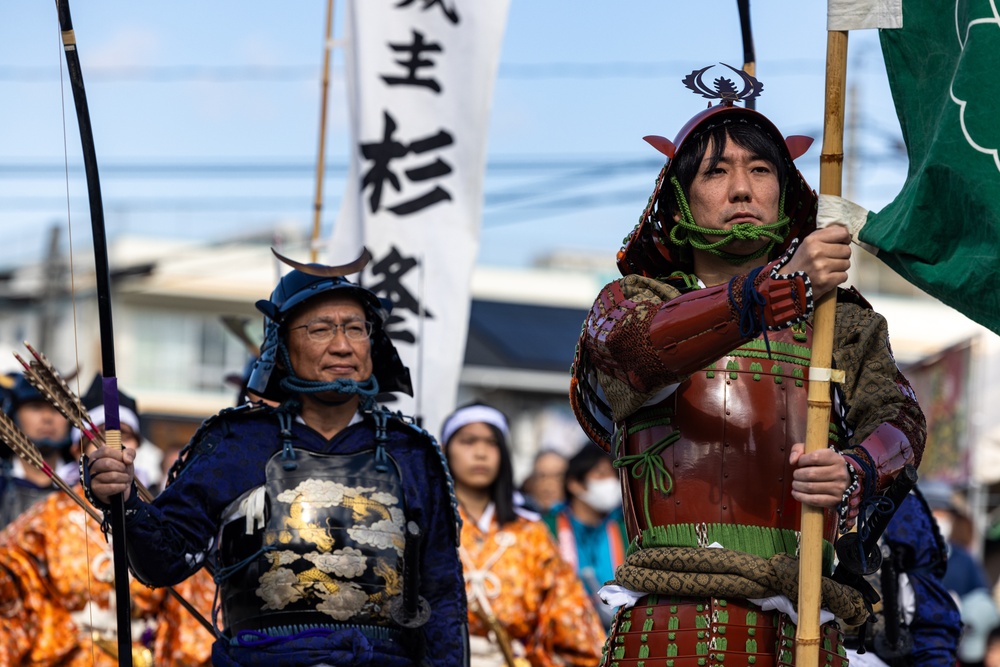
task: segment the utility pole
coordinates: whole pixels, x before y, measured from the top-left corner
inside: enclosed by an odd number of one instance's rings
[[[39,295],[40,303],[38,322],[39,339],[37,348],[47,354],[52,355],[51,347],[54,340],[54,327],[58,312],[57,299],[62,288],[62,281],[64,270],[59,251],[59,245],[61,230],[60,225],[51,225],[50,230],[48,248],[42,267],[42,282]]]
[[[859,109],[863,108],[861,101],[861,86],[857,83],[863,74],[868,49],[863,46],[855,54],[852,60],[855,70],[850,78],[846,95],[845,134],[845,144],[843,168],[843,197],[848,200],[855,201],[857,179],[861,168],[858,147],[858,137],[861,124]],[[863,252],[854,252],[848,274],[847,284],[869,291],[879,291],[878,273],[865,268],[871,266],[871,259]]]

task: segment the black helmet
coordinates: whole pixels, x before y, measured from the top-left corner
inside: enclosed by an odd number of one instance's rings
[[[274,253],[282,261],[295,268],[280,279],[269,299],[258,301],[255,305],[265,316],[264,336],[260,356],[254,364],[247,385],[248,389],[267,399],[281,401],[288,397],[288,392],[280,387],[280,381],[289,375],[289,370],[277,366],[279,346],[285,344],[286,331],[284,327],[293,311],[314,297],[335,292],[358,300],[372,324],[371,349],[374,377],[381,392],[403,392],[412,396],[412,386],[409,371],[403,364],[385,329],[392,305],[388,299],[381,299],[370,290],[350,281],[343,276],[359,272],[370,260],[371,256],[366,249],[360,258],[349,265],[334,267],[317,264],[302,264]]]
[[[42,394],[32,385],[27,380],[22,373],[12,372],[4,375],[1,381],[4,389],[3,402],[3,412],[12,418],[18,408],[23,404],[34,401],[47,402]]]
[[[12,372],[0,377],[0,384],[3,388],[3,412],[13,419],[15,423],[21,426],[15,414],[25,403],[38,402],[50,405],[49,401],[26,379],[22,373]],[[71,443],[70,436],[70,429],[67,425],[67,431],[65,437],[57,441],[47,440],[37,440],[33,443],[40,447],[62,450],[68,448]]]

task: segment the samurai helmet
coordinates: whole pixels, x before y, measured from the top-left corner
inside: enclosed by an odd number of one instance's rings
[[[403,392],[412,396],[412,387],[409,371],[400,358],[385,329],[392,305],[388,299],[379,298],[370,290],[347,279],[347,275],[360,272],[372,258],[366,248],[357,260],[347,265],[329,266],[318,264],[303,264],[282,256],[271,249],[275,256],[294,269],[281,278],[269,299],[256,301],[256,308],[265,315],[264,337],[259,358],[255,361],[247,383],[248,389],[269,400],[284,401],[292,392],[281,386],[284,378],[295,378],[294,371],[287,362],[287,325],[291,314],[304,304],[318,296],[335,292],[358,301],[372,325],[371,346],[374,379],[380,392]]]
[[[0,377],[0,386],[3,390],[3,410],[16,424],[21,425],[17,414],[21,407],[28,403],[42,403],[46,405],[51,405],[43,394],[25,378],[21,372],[12,372]],[[67,424],[65,436],[57,440],[34,440],[34,444],[42,448],[59,449],[67,449],[71,443],[69,426]]]
[[[783,186],[783,214],[787,216],[787,230],[778,237],[769,252],[769,257],[777,257],[787,249],[794,238],[801,238],[815,229],[816,197],[792,163],[812,145],[812,138],[796,135],[785,138],[770,120],[760,113],[736,102],[747,102],[757,97],[763,89],[763,84],[744,71],[722,64],[737,74],[740,86],[724,76],[715,79],[711,88],[702,80],[711,66],[696,70],[683,79],[684,85],[701,96],[719,102],[693,116],[681,129],[673,141],[661,136],[651,135],[643,139],[667,157],[648,203],[637,225],[625,239],[617,255],[617,264],[622,275],[638,274],[653,278],[666,276],[676,271],[690,272],[692,268],[689,250],[676,242],[678,223],[674,221],[679,188],[675,176],[676,158],[690,150],[705,150],[709,135],[721,128],[728,132],[741,125],[755,127],[773,140],[782,164],[776,165],[785,175]]]
[[[20,372],[11,372],[0,378],[0,384],[3,388],[3,411],[9,416],[13,417],[16,411],[24,404],[30,402],[48,402],[38,389],[33,386]]]

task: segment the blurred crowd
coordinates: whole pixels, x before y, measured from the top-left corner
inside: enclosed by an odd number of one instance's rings
[[[538,451],[522,484],[514,485],[511,436],[507,416],[490,405],[475,403],[458,408],[446,422],[440,440],[454,484],[463,523],[460,552],[465,573],[473,662],[476,667],[567,665],[597,666],[616,610],[601,599],[600,590],[624,561],[628,546],[621,504],[621,484],[612,457],[584,437],[574,446]],[[92,436],[74,427],[19,373],[1,377],[4,413],[33,444],[48,470],[27,463],[4,446],[0,492],[0,593],[8,640],[0,648],[0,665],[116,664],[113,581],[108,562],[110,552],[99,522],[52,482],[53,473],[81,498],[79,456],[93,445]],[[920,482],[919,489],[946,550],[947,566],[939,580],[960,612],[963,626],[958,652],[960,667],[1000,667],[1000,585],[994,584],[980,557],[982,543],[961,490],[939,482]],[[137,665],[208,665],[214,633],[202,625],[212,615],[213,581],[203,570],[177,591],[203,615],[200,621],[163,591],[132,583],[134,656]],[[144,437],[138,404],[127,393],[120,394],[122,443],[137,450],[137,477],[152,495],[162,490],[178,451],[165,451]],[[95,377],[82,400],[97,425],[104,426],[100,377]],[[260,400],[241,391],[239,401]]]

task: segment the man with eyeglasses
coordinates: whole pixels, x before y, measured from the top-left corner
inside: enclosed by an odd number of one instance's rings
[[[279,405],[253,404],[228,409],[204,423],[171,471],[168,487],[151,505],[139,501],[133,487],[132,455],[117,449],[101,448],[86,464],[91,501],[103,509],[113,494],[125,493],[130,564],[138,579],[157,587],[180,582],[207,562],[214,569],[223,629],[213,648],[213,665],[247,665],[413,667],[467,665],[467,627],[463,576],[457,553],[457,513],[451,482],[439,447],[429,434],[374,402],[379,392],[412,392],[410,378],[384,328],[391,304],[343,276],[361,271],[368,254],[344,268],[300,264],[281,258],[295,268],[281,279],[270,298],[255,304],[265,316],[265,339],[247,388]]]

